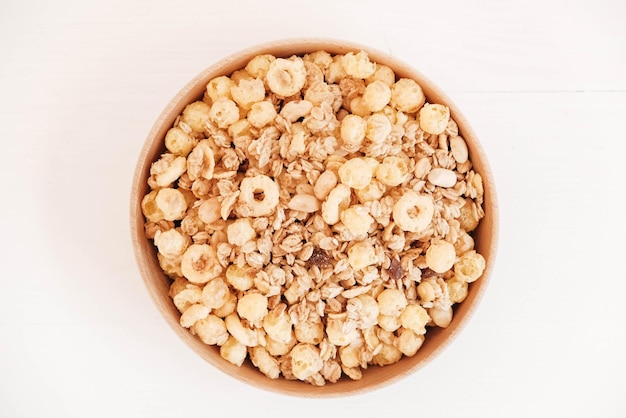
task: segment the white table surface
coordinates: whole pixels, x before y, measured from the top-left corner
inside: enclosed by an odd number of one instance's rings
[[[0,5],[0,195],[0,417],[143,417],[371,415],[441,417],[626,417],[626,175],[623,167],[626,154],[626,4],[622,1],[411,1],[401,2],[321,0],[313,1],[44,1],[4,0]],[[146,292],[133,257],[129,228],[129,195],[134,166],[147,132],[164,106],[187,81],[219,58],[263,41],[302,36],[341,38],[384,50],[414,65],[448,93],[472,123],[491,161],[499,194],[501,224],[497,263],[481,306],[455,343],[420,372],[389,386],[363,395],[332,399],[303,399],[268,393],[224,375],[196,356],[168,327]]]

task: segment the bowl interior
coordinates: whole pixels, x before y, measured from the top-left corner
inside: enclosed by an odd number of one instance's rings
[[[207,68],[183,88],[166,107],[157,120],[147,138],[138,160],[131,192],[131,230],[136,259],[144,282],[157,307],[176,334],[198,354],[212,365],[227,374],[257,387],[292,395],[312,397],[348,395],[374,389],[414,372],[429,362],[449,344],[467,322],[486,288],[494,261],[497,243],[497,207],[494,183],[487,159],[473,131],[458,109],[441,90],[412,67],[386,54],[365,46],[340,41],[319,39],[303,39],[279,41],[257,46],[235,54]],[[386,367],[371,366],[363,372],[363,378],[357,382],[344,377],[338,383],[317,387],[301,382],[282,379],[270,380],[251,365],[246,363],[241,367],[237,367],[220,358],[218,347],[206,345],[179,325],[179,314],[168,295],[170,281],[160,268],[153,245],[145,236],[144,221],[140,205],[142,197],[148,192],[147,180],[151,163],[157,159],[165,150],[163,138],[175,119],[190,102],[201,99],[207,82],[217,76],[230,74],[234,71],[244,67],[253,56],[265,53],[281,57],[304,54],[322,49],[332,54],[344,54],[350,51],[366,50],[371,60],[388,66],[394,70],[397,76],[411,78],[418,82],[426,95],[427,101],[446,104],[459,127],[459,132],[466,140],[474,168],[483,177],[485,215],[474,234],[476,250],[485,257],[487,267],[481,279],[471,284],[469,293],[464,302],[455,305],[455,313],[452,323],[445,329],[436,327],[428,331],[423,345],[416,355]]]

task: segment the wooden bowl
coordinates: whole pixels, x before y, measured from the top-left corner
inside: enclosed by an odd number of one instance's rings
[[[153,300],[167,322],[178,336],[201,357],[226,374],[256,387],[285,394],[308,397],[320,397],[343,396],[372,390],[402,378],[416,371],[431,361],[449,345],[467,323],[485,291],[495,259],[498,233],[498,211],[493,177],[487,159],[475,134],[459,110],[444,93],[420,73],[405,63],[386,54],[365,46],[342,41],[319,39],[293,39],[268,43],[256,46],[232,55],[207,68],[191,81],[173,98],[160,115],[148,135],[138,160],[132,186],[130,214],[132,238],[136,260],[144,282]],[[285,57],[313,52],[318,50],[324,50],[332,54],[344,54],[351,51],[366,51],[372,61],[389,66],[398,76],[414,79],[422,87],[428,102],[446,104],[450,109],[451,115],[457,123],[461,134],[466,141],[474,168],[482,176],[485,190],[484,199],[485,216],[474,234],[476,249],[486,259],[486,268],[482,278],[470,285],[469,295],[462,303],[456,304],[453,322],[445,329],[437,327],[429,329],[422,347],[415,356],[403,359],[397,363],[383,367],[371,366],[363,372],[362,380],[353,381],[345,377],[336,383],[328,383],[321,388],[302,382],[283,379],[271,380],[246,361],[242,367],[237,367],[221,358],[217,347],[206,345],[179,324],[180,314],[168,295],[169,280],[160,268],[152,242],[146,238],[141,203],[142,197],[148,192],[147,180],[151,163],[157,159],[164,150],[164,136],[186,105],[202,97],[207,82],[216,76],[227,75],[244,67],[251,58],[260,54],[271,54],[278,57]]]

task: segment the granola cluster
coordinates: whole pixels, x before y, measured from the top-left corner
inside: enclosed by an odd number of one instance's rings
[[[480,278],[485,268],[485,259],[475,251],[471,234],[484,214],[482,176],[473,170],[466,144],[445,104],[429,103],[417,81],[397,77],[389,67],[372,62],[364,51],[335,55],[322,51],[282,59],[271,55],[256,55],[242,70],[210,80],[203,98],[187,106],[163,139],[167,150],[151,167],[148,182],[151,191],[142,200],[146,234],[154,242],[161,268],[172,280],[169,294],[180,313],[180,324],[205,343],[218,346],[223,359],[239,366],[247,359],[269,378],[298,379],[318,386],[339,380],[343,375],[358,380],[369,365],[385,366],[418,352],[430,327],[447,327],[453,319],[453,305],[467,298],[468,284]]]

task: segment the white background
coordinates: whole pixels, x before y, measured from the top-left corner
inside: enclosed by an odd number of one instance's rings
[[[323,0],[309,1],[39,1],[4,0],[0,5],[0,250],[0,417],[142,417],[327,415],[363,415],[445,417],[626,417],[626,240],[625,213],[626,7],[623,1],[408,1],[404,2]],[[472,123],[492,164],[499,194],[501,223],[498,258],[489,287],[473,319],[453,345],[421,371],[388,387],[362,395],[332,399],[304,399],[272,394],[223,375],[199,358],[173,334],[149,298],[135,264],[129,233],[129,195],[135,163],[148,131],[164,106],[189,79],[222,57],[263,41],[302,36],[342,38],[389,52],[416,67],[448,93]]]

